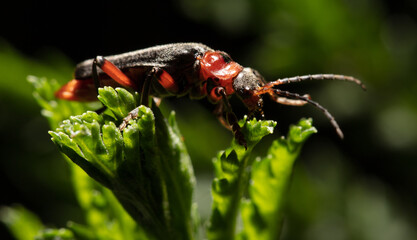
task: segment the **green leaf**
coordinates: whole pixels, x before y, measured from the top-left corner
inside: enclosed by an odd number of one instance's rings
[[[68,222],[67,226],[69,230],[71,230],[76,239],[92,239],[96,238],[94,233],[89,227],[72,222]]]
[[[114,89],[111,87],[105,87],[98,90],[99,94],[98,98],[103,104],[105,106],[111,110],[115,115],[119,119],[126,117],[130,111],[136,107],[135,96],[127,91],[126,89],[122,88],[118,88]]]
[[[70,137],[88,138],[88,131],[92,131],[85,126],[92,126],[95,121],[104,126],[103,146],[108,149],[112,156],[120,156],[120,144],[121,136],[117,134],[118,130],[112,122],[107,123],[105,119],[114,119],[114,116],[99,115],[94,112],[85,112],[89,109],[96,109],[100,108],[100,104],[95,103],[87,104],[75,102],[56,100],[54,97],[54,93],[59,87],[55,81],[31,76],[28,79],[35,89],[34,95],[38,102],[43,108],[43,113],[47,112],[47,117],[52,128],[63,127],[57,131],[50,131],[53,140],[60,150],[68,156],[76,164],[70,164],[74,188],[76,194],[81,207],[84,211],[86,219],[87,225],[83,226],[72,222],[68,223],[67,228],[71,230],[77,239],[148,239],[144,232],[128,214],[123,208],[111,191],[102,186],[110,187],[111,184],[108,175],[101,171],[96,170],[103,167],[96,162],[90,162],[75,140]],[[83,114],[77,117],[69,117],[81,114]],[[112,167],[111,163],[108,167]]]
[[[86,226],[71,222],[63,229],[45,230],[39,235],[39,239],[49,239],[53,237],[87,239],[193,239],[198,219],[192,198],[195,181],[192,166],[173,113],[166,119],[155,105],[151,108],[138,105],[139,96],[124,89],[107,87],[99,89],[99,99],[107,109],[102,115],[87,110],[89,106],[77,103],[70,103],[53,99],[53,92],[57,86],[45,79],[32,78],[31,81],[35,88],[35,97],[40,105],[44,107],[44,113],[56,130],[50,132],[52,140],[63,153],[75,164],[71,167],[75,189],[81,206],[86,214]],[[293,165],[303,143],[316,130],[311,125],[311,120],[301,120],[298,125],[291,127],[287,137],[274,141],[266,157],[262,159],[251,154],[256,144],[265,136],[272,133],[276,123],[272,121],[249,120],[245,118],[239,122],[247,144],[247,149],[233,140],[230,148],[220,152],[213,162],[216,176],[212,184],[213,206],[207,233],[209,239],[235,239],[237,214],[240,208],[244,227],[239,236],[244,239],[277,239],[280,232],[279,226],[283,218],[283,205]],[[122,131],[117,127],[133,108],[135,116]],[[249,198],[242,198],[246,192]]]
[[[134,220],[130,217],[117,200],[111,191],[94,181],[81,169],[75,166],[72,170],[74,185],[77,191],[77,196],[81,206],[86,215],[87,224],[86,226],[71,222],[67,223],[67,228],[71,230],[77,239],[121,239],[125,240],[148,239],[144,234],[143,230],[138,227]]]
[[[257,161],[253,164],[251,175],[251,183],[249,187],[249,199],[244,200],[241,208],[242,218],[244,225],[244,229],[242,235],[244,239],[278,239],[281,231],[282,221],[284,216],[283,209],[292,173],[294,163],[299,154],[302,145],[310,135],[317,131],[312,125],[312,119],[303,119],[296,125],[291,127],[286,139],[282,138],[274,141],[268,152],[266,157]]]
[[[44,229],[38,236],[36,236],[35,240],[75,240],[76,238],[74,236],[73,232],[68,229],[63,228],[59,229],[52,229],[46,228],[48,229]]]
[[[59,89],[59,84],[54,80],[49,80],[45,78],[40,78],[33,76],[28,76],[27,79],[32,86],[34,90],[33,95],[35,99],[42,109],[42,115],[47,118],[52,129],[58,127],[59,123],[68,118],[75,115],[81,114],[89,110],[97,108],[100,106],[95,103],[89,104],[71,101],[57,100],[54,96],[55,91]]]
[[[151,236],[162,238],[191,239],[193,234],[191,214],[192,194],[195,182],[191,163],[172,113],[167,121],[157,108],[150,109],[144,106],[137,107],[136,101],[138,97],[121,88],[114,89],[110,87],[99,89],[99,99],[108,110],[102,115],[92,112],[87,112],[64,121],[55,131],[50,132],[52,139],[62,152],[85,171],[91,177],[111,190],[131,217]],[[137,118],[132,119],[124,130],[120,131],[115,122],[119,123],[136,107]]]
[[[16,206],[12,207],[2,207],[0,210],[0,221],[4,223],[9,229],[13,235],[16,239],[21,240],[34,239],[37,234],[44,228],[42,223],[38,217],[28,210],[21,206]]]
[[[214,161],[215,173],[216,177],[213,181],[212,186],[212,194],[213,198],[212,213],[207,234],[209,239],[234,239],[236,220],[240,202],[249,180],[249,175],[247,170],[251,163],[251,152],[255,145],[265,136],[272,133],[276,123],[272,121],[258,121],[255,119],[249,120],[249,122],[246,117],[239,122],[248,145],[246,151],[245,147],[240,145],[234,140],[231,147],[220,153]]]

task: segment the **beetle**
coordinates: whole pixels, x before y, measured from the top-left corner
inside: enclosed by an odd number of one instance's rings
[[[232,59],[226,52],[215,50],[203,44],[197,43],[172,43],[106,57],[98,56],[96,58],[83,61],[76,66],[73,79],[59,89],[55,94],[56,98],[77,101],[97,101],[97,91],[99,87],[108,86],[128,88],[141,93],[141,104],[148,105],[149,95],[161,98],[169,96],[175,96],[180,97],[188,95],[191,99],[199,99],[207,97],[210,102],[216,105],[214,112],[222,125],[231,130],[239,144],[246,146],[246,142],[228,99],[234,94],[238,96],[249,111],[249,116],[258,116],[263,119],[263,95],[268,95],[275,102],[286,105],[299,106],[310,104],[321,110],[330,121],[340,138],[343,138],[343,134],[338,124],[329,111],[313,100],[308,94],[302,95],[278,89],[279,85],[310,80],[341,80],[355,83],[365,89],[364,84],[356,78],[348,76],[331,74],[318,74],[279,79],[268,83],[256,70],[248,67],[243,67]],[[131,119],[137,118],[138,112],[137,107],[125,117],[118,129],[123,130]]]

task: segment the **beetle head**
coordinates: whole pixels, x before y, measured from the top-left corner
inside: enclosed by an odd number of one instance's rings
[[[259,94],[257,94],[257,90],[264,85],[264,80],[262,76],[256,70],[247,67],[242,70],[236,77],[233,82],[233,86],[235,93],[239,96],[246,106],[250,111],[260,110],[263,104],[263,100]]]

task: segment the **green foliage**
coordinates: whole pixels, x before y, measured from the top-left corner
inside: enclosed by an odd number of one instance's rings
[[[45,78],[40,78],[33,76],[28,76],[27,79],[34,89],[33,96],[37,102],[40,107],[42,108],[41,112],[44,117],[47,118],[52,129],[57,128],[59,123],[73,115],[81,114],[90,108],[86,105],[78,102],[64,101],[58,100],[54,98],[54,92],[60,87],[56,80],[48,80]]]
[[[57,240],[55,239],[64,240],[75,240],[74,234],[69,230],[67,229],[45,229],[41,232],[40,232],[38,236],[36,236],[35,240]]]
[[[156,107],[152,110],[144,106],[138,106],[138,117],[130,122],[128,126],[121,132],[114,122],[120,123],[135,106],[135,97],[124,89],[116,89],[105,87],[99,91],[99,99],[111,112],[102,116],[90,111],[64,121],[57,130],[50,132],[52,139],[62,152],[94,179],[111,190],[126,210],[149,235],[162,239],[172,237],[176,239],[192,239],[191,203],[194,178],[191,164],[183,143],[180,138],[173,113],[166,121]]]
[[[74,189],[79,203],[85,214],[87,226],[82,225],[70,222],[66,226],[68,231],[72,231],[74,236],[78,239],[137,239],[145,234],[140,230],[135,222],[123,208],[111,192],[111,191],[88,176],[83,169],[74,164],[70,164]],[[77,102],[63,101],[55,99],[53,95],[54,91],[59,87],[56,81],[43,78],[39,78],[29,75],[28,80],[33,86],[35,90],[33,94],[38,103],[42,108],[42,113],[49,121],[52,128],[58,127],[62,121],[68,118],[72,115],[81,114],[90,109],[97,109],[99,105],[95,104],[86,104]],[[60,233],[64,230],[53,229],[46,232],[47,234]]]
[[[312,119],[303,119],[296,125],[291,127],[286,139],[282,138],[274,141],[265,158],[257,160],[253,165],[251,173],[251,183],[249,187],[249,199],[244,200],[242,206],[242,218],[244,226],[243,235],[243,239],[278,239],[280,235],[283,217],[284,216],[283,209],[292,173],[294,163],[301,149],[302,145],[310,135],[317,131],[312,125]]]
[[[415,41],[417,35],[415,18],[409,4],[402,4],[392,12],[387,1],[337,1],[329,0],[307,1],[253,1],[241,0],[217,1],[181,0],[175,8],[175,14],[182,15],[184,11],[196,19],[190,26],[199,26],[196,21],[217,30],[209,46],[224,50],[240,63],[258,69],[267,80],[309,73],[331,72],[352,75],[364,80],[371,91],[366,94],[339,83],[320,83],[316,85],[302,84],[294,86],[301,93],[309,93],[332,112],[347,135],[342,143],[330,140],[334,135],[321,113],[308,107],[293,109],[277,109],[275,117],[272,112],[267,112],[269,119],[297,119],[300,113],[323,120],[316,123],[320,129],[328,129],[315,139],[312,147],[303,150],[303,160],[298,163],[292,181],[284,239],[416,239],[415,220],[412,204],[416,202],[415,183],[417,167],[415,146],[417,142],[417,80]],[[72,202],[66,189],[66,169],[62,169],[64,161],[57,159],[56,154],[46,154],[45,149],[50,153],[48,137],[42,137],[45,127],[33,100],[30,87],[23,79],[29,74],[53,77],[61,83],[70,79],[74,64],[47,46],[30,50],[26,45],[22,51],[29,53],[32,57],[24,56],[0,39],[0,100],[2,112],[1,125],[3,140],[1,174],[6,180],[4,190],[13,189],[22,201],[28,200],[35,193],[43,193],[40,189],[59,196],[56,200],[48,194],[38,194],[31,202],[31,206],[49,206],[44,208],[52,224],[63,215],[56,207],[62,205],[62,195],[65,191],[65,205]],[[202,105],[195,101],[184,112],[178,109],[177,120],[183,134],[195,168],[204,176],[208,176],[211,169],[207,164],[215,151],[223,149],[231,135],[221,127],[206,109],[197,113],[195,107]],[[74,190],[86,215],[86,225],[96,221],[98,230],[101,222],[117,222],[113,218],[91,217],[87,216],[102,216],[106,207],[100,207],[101,185],[97,184],[75,164],[69,164],[75,183]],[[86,111],[82,110],[61,116],[63,120]],[[82,104],[57,101],[58,107],[66,104],[86,107]],[[229,44],[236,39],[242,39],[233,43],[233,49],[215,44]],[[279,129],[285,131],[287,125],[280,122]],[[53,32],[47,45],[52,44],[55,37]],[[16,199],[13,193],[2,200]],[[230,36],[229,43],[225,43],[224,34]],[[137,45],[149,45],[139,39]],[[378,162],[378,167],[369,167],[373,162]],[[79,211],[72,211],[72,215],[78,216]],[[61,115],[58,108],[52,113]],[[368,166],[365,172],[359,169]]]
[[[192,199],[195,182],[192,165],[172,112],[167,120],[155,105],[151,108],[138,105],[139,96],[121,88],[104,87],[100,89],[98,98],[107,109],[101,114],[87,110],[98,106],[89,106],[85,104],[56,100],[53,95],[58,86],[56,82],[29,76],[29,80],[35,88],[34,97],[43,108],[42,113],[56,129],[49,132],[55,145],[75,164],[71,164],[74,188],[81,207],[85,211],[86,225],[70,222],[62,229],[45,229],[39,220],[22,208],[8,209],[18,217],[3,219],[19,239],[26,239],[16,234],[23,224],[30,230],[26,233],[41,239],[195,239],[199,222]],[[296,126],[291,127],[288,137],[274,141],[266,157],[261,160],[252,154],[255,145],[265,136],[273,133],[276,122],[272,121],[248,120],[246,117],[239,122],[247,143],[247,150],[233,140],[230,148],[220,152],[214,162],[216,176],[212,185],[212,213],[207,231],[208,239],[236,239],[236,224],[240,208],[244,229],[238,236],[244,239],[257,239],[258,235],[265,239],[278,239],[280,229],[277,225],[283,220],[283,204],[288,186],[293,164],[300,151],[302,144],[315,130],[311,125],[311,120],[303,120]],[[122,131],[118,127],[131,110],[137,108],[137,115]]]
[[[17,240],[35,239],[35,237],[44,227],[39,218],[28,210],[21,206],[15,206],[13,207],[2,207],[0,210],[0,220],[9,228],[11,232]]]
[[[245,118],[241,123],[248,140],[248,151],[244,151],[242,146],[235,144],[230,148],[220,153],[214,162],[216,174],[212,187],[213,201],[212,214],[208,231],[208,239],[234,239],[236,229],[236,216],[241,205],[241,215],[244,227],[239,237],[243,239],[279,239],[281,223],[284,215],[283,206],[289,184],[294,162],[298,155],[304,142],[312,134],[316,132],[311,119],[303,119],[296,125],[291,127],[286,139],[282,138],[274,141],[266,157],[262,159],[258,158],[253,162],[254,156],[251,156],[251,149],[266,135],[271,134],[276,123],[272,121],[259,121],[253,120],[247,122]],[[248,192],[247,199],[241,200],[245,192]]]
[[[250,157],[252,150],[257,143],[265,136],[272,133],[276,123],[272,121],[258,121],[254,119],[248,122],[245,117],[240,123],[249,148],[245,152],[245,148],[233,141],[232,146],[226,150],[219,153],[214,162],[216,177],[213,181],[212,188],[213,203],[208,235],[209,239],[233,239],[235,231],[236,219],[237,211],[239,207],[239,203],[247,184],[248,178],[247,168],[250,163]]]

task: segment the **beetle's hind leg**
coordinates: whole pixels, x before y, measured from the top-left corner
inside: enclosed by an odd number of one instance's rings
[[[154,66],[148,73],[145,78],[141,91],[140,97],[140,101],[139,105],[144,105],[149,107],[149,97],[152,79],[154,78],[157,71],[157,70]],[[132,120],[138,118],[139,111],[139,107],[138,107],[129,112],[129,113],[123,120],[119,127],[119,130],[122,131],[125,129],[128,124],[130,120]]]
[[[168,91],[174,93],[178,91],[178,87],[171,75],[161,68],[157,67],[152,67],[149,71],[146,76],[141,90],[140,101],[140,105],[150,106],[149,99],[151,91],[152,81],[156,80],[158,82]],[[126,127],[129,121],[138,117],[138,108],[135,108],[124,118],[122,124],[118,127],[122,131]]]
[[[101,56],[97,56],[97,57],[93,59],[92,70],[92,75],[96,89],[98,95],[98,88],[102,87],[102,85],[97,71],[97,67],[100,67],[101,70],[114,80],[121,85],[125,87],[129,87],[134,89],[138,89],[137,88],[136,84],[128,77],[116,66],[105,58]],[[148,106],[148,100],[150,85],[151,78],[153,77],[155,71],[152,69],[145,79],[144,85],[142,88],[140,103],[140,105],[144,105]],[[135,108],[125,117],[119,127],[119,130],[122,131],[127,126],[129,121],[138,117],[139,109]],[[96,111],[97,113],[101,113],[105,111],[106,107],[104,106]]]
[[[94,83],[97,95],[99,94],[98,90],[101,86],[102,87],[98,74],[97,69],[98,65],[97,61],[97,57],[93,60],[92,69],[92,76]],[[102,107],[96,110],[95,112],[98,114],[100,114],[104,112],[107,108],[106,106],[102,106]]]

